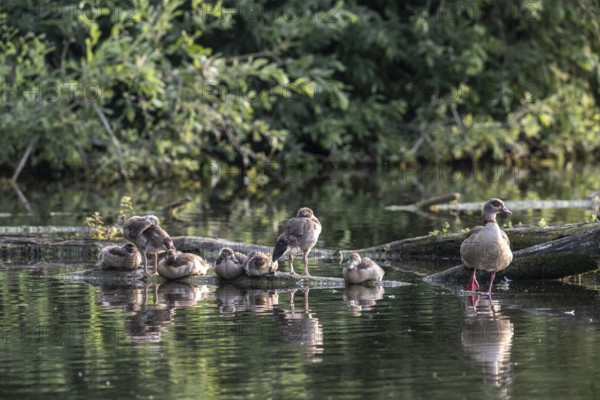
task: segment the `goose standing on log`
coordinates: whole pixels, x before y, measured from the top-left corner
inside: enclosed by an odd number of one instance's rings
[[[496,272],[503,270],[508,267],[512,260],[513,256],[510,246],[510,242],[505,232],[500,229],[496,221],[496,213],[512,214],[505,205],[503,201],[497,198],[492,198],[486,202],[483,208],[483,226],[478,226],[472,229],[467,235],[460,248],[461,258],[465,266],[473,269],[473,273],[467,289],[474,292],[480,288],[476,278],[476,273],[477,269],[485,270],[491,273],[490,284],[486,294],[491,294],[492,287]]]
[[[278,238],[273,252],[272,259],[274,262],[283,256],[288,255],[290,267],[290,274],[296,275],[293,266],[294,255],[299,252],[303,252],[304,270],[303,275],[307,277],[310,276],[308,270],[308,255],[310,251],[316,244],[322,229],[320,222],[314,215],[313,211],[310,208],[304,207],[298,210],[296,217],[289,220],[283,225],[282,232]]]
[[[157,254],[164,252],[170,249],[174,249],[173,243],[169,235],[160,227],[158,218],[154,216],[133,216],[124,222],[123,230],[123,234],[125,238],[135,244],[142,256],[142,260],[145,274],[149,276],[147,265],[147,253],[153,254],[154,262],[154,270],[153,274],[157,274]]]

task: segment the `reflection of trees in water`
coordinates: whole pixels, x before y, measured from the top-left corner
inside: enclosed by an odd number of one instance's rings
[[[375,306],[377,301],[383,298],[384,288],[380,286],[347,285],[344,290],[343,297],[345,302],[354,316],[360,316],[362,311],[369,311]]]
[[[294,298],[296,289],[292,290],[290,296],[290,307],[287,311],[280,308],[274,308],[274,314],[276,318],[278,326],[282,334],[284,342],[300,344],[308,361],[315,362],[319,362],[323,360],[317,356],[323,353],[323,328],[318,319],[310,312],[308,295],[310,289],[302,289],[304,293],[304,306],[302,311],[295,311]]]
[[[513,379],[512,369],[510,363],[510,356],[514,333],[513,325],[508,317],[500,313],[500,306],[498,302],[487,296],[468,296],[465,301],[465,322],[461,336],[461,340],[464,350],[474,361],[482,366],[484,371],[486,384],[497,390],[496,395],[501,398],[508,398]]]

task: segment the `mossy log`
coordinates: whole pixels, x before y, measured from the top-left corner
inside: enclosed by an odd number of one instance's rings
[[[309,287],[310,288],[345,288],[345,281],[339,277],[332,277],[314,276],[306,277],[277,271],[273,274],[260,277],[249,277],[245,275],[233,280],[223,280],[215,275],[199,276],[192,276],[176,280],[179,282],[196,285],[209,285],[230,284],[240,288],[257,289],[280,289]],[[153,283],[161,284],[169,281],[157,275],[145,277],[141,268],[133,271],[91,269],[89,270],[59,276],[63,279],[82,281],[95,285],[100,284],[122,284],[140,286]],[[368,285],[378,285],[386,287],[396,287],[408,285],[408,283],[396,281],[383,281],[376,283],[364,283]]]
[[[452,263],[460,259],[459,249],[466,233],[456,233],[448,235],[433,235],[404,239],[385,244],[362,249],[342,251],[335,249],[326,249],[314,248],[309,255],[314,259],[340,261],[346,258],[350,252],[356,252],[382,262],[388,261],[397,263],[419,261],[428,261]],[[0,236],[0,259],[18,263],[42,261],[53,262],[94,262],[100,249],[116,242],[90,239],[69,239],[48,237],[10,236]],[[600,230],[600,223],[580,223],[555,226],[540,227],[534,226],[521,226],[505,229],[511,241],[512,251],[589,231]],[[237,251],[247,254],[252,251],[272,252],[272,246],[260,245],[213,238],[181,236],[172,238],[176,247],[180,251],[197,253],[208,259],[216,258],[221,248],[230,247]]]
[[[460,246],[467,233],[457,233],[448,235],[433,235],[404,239],[385,244],[357,250],[360,254],[381,262],[400,263],[411,263],[417,262],[437,263],[442,269],[460,261]],[[593,247],[593,242],[587,243],[590,247],[579,243],[582,237],[593,241],[594,235],[600,235],[600,223],[581,223],[556,226],[539,227],[535,226],[520,226],[504,229],[510,240],[513,252],[533,246],[550,242],[564,237],[567,243],[573,242],[575,252],[578,245],[585,250],[588,256],[600,256],[599,249]],[[561,247],[560,251],[568,251]],[[596,246],[600,243],[596,240]]]
[[[258,251],[266,253],[272,253],[273,246],[262,245],[231,241],[226,239],[216,238],[182,236],[173,238],[174,245],[178,250],[186,252],[193,252],[201,255],[206,258],[217,258],[219,251],[224,247],[229,247],[236,251],[244,254],[248,254],[254,251]],[[326,260],[340,260],[341,255],[339,250],[313,248],[310,253],[311,258]]]
[[[506,276],[513,280],[544,279],[555,279],[584,273],[596,270],[600,267],[600,224],[595,224],[582,231],[580,230],[567,236],[525,248],[514,252],[512,262],[507,269],[496,274],[496,279],[501,279]],[[445,282],[468,281],[472,271],[461,264],[425,278],[431,282],[441,281]]]
[[[506,272],[512,279],[550,279],[578,274],[597,269],[600,253],[600,223],[581,223],[548,227],[520,226],[506,230],[515,256],[512,264]],[[428,236],[406,239],[364,249],[344,251],[314,248],[310,255],[312,259],[329,260],[338,262],[347,258],[350,252],[355,251],[379,262],[401,267],[421,274],[439,272],[453,265],[460,263],[460,246],[466,234],[460,233],[441,236]],[[100,248],[113,242],[84,239],[71,239],[24,237],[0,237],[0,260],[18,264],[34,263],[39,261],[69,263],[90,263],[95,261]],[[176,247],[181,251],[199,254],[211,262],[217,258],[219,250],[226,246],[247,254],[252,251],[272,252],[272,247],[231,241],[220,239],[184,236],[173,238]],[[464,270],[456,269],[454,273],[447,273],[448,280],[455,274],[457,279],[463,279]]]

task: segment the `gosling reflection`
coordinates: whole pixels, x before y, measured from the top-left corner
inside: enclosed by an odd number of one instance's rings
[[[175,311],[174,308],[169,308],[164,304],[158,304],[158,284],[150,284],[145,286],[142,292],[143,298],[138,311],[126,318],[125,327],[125,333],[132,341],[139,342],[160,342],[161,338],[161,333],[163,326],[172,322]],[[152,294],[152,303],[148,304],[148,294],[150,290]]]
[[[104,285],[99,287],[99,293],[98,293],[100,304],[107,309],[123,311],[138,311],[143,301],[142,287],[132,286],[110,286]]]
[[[322,360],[319,356],[323,351],[323,328],[318,319],[311,314],[309,307],[309,288],[301,289],[304,293],[304,307],[302,311],[295,311],[294,296],[297,289],[292,290],[290,296],[290,310],[285,310],[278,308],[274,308],[274,314],[276,318],[278,327],[282,333],[283,339],[286,342],[300,344],[308,361],[313,362],[319,362]]]
[[[246,295],[246,290],[231,284],[225,284],[218,287],[215,292],[215,301],[221,314],[229,315],[233,315],[237,312],[248,310],[248,298]]]
[[[509,398],[509,389],[512,383],[512,371],[510,363],[510,356],[514,332],[513,324],[507,316],[501,315],[498,301],[492,300],[491,296],[469,296],[465,301],[465,323],[461,337],[463,348],[475,362],[482,365],[487,385],[497,390],[496,395],[500,398]]]
[[[200,300],[205,300],[209,297],[210,293],[208,286],[204,285],[192,285],[179,282],[166,282],[161,284],[158,290],[158,298],[164,302],[167,308],[174,309],[181,307],[195,307]]]
[[[247,290],[247,296],[248,302],[250,309],[256,313],[260,313],[273,312],[274,306],[278,305],[279,300],[279,296],[277,291],[265,290]]]
[[[190,285],[179,282],[167,282],[160,285],[156,284],[146,284],[142,287],[136,286],[100,286],[99,298],[102,305],[109,309],[133,312],[125,318],[124,332],[127,337],[136,342],[160,342],[162,327],[172,322],[177,308],[197,306],[199,301],[207,299],[210,295],[210,291],[207,285]]]
[[[279,294],[274,290],[251,289],[251,290],[240,288],[234,285],[227,284],[218,287],[215,292],[215,300],[221,314],[232,315],[238,312],[249,310],[256,313],[261,314],[267,313],[271,314],[275,306],[279,305]]]
[[[383,298],[384,288],[380,286],[371,286],[369,287],[361,285],[349,285],[344,288],[343,299],[354,316],[360,316],[363,311],[369,311],[375,306],[377,301]]]

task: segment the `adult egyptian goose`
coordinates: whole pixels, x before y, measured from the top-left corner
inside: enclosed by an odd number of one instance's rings
[[[132,243],[129,243],[121,245],[113,245],[103,248],[99,254],[98,259],[98,265],[103,269],[118,269],[133,270],[139,267],[142,261],[142,258],[140,253]]]
[[[137,247],[141,254],[145,274],[149,276],[147,265],[147,253],[153,254],[154,258],[154,275],[157,270],[157,254],[164,252],[170,249],[174,249],[173,243],[169,235],[160,227],[158,217],[151,216],[134,216],[125,221],[123,228],[123,234],[125,238],[133,243]]]
[[[288,255],[290,267],[290,273],[294,275],[296,274],[293,268],[293,263],[294,255],[299,252],[303,252],[304,270],[303,276],[310,276],[308,270],[308,255],[310,251],[316,244],[322,229],[320,222],[314,215],[313,211],[310,208],[304,207],[298,210],[296,217],[289,220],[283,225],[282,232],[278,238],[273,252],[272,259],[274,262],[283,256]]]
[[[240,252],[234,252],[229,246],[221,249],[219,256],[215,264],[215,274],[221,278],[229,280],[234,279],[240,276],[244,273],[243,265],[246,261],[248,257]]]
[[[260,276],[268,274],[273,273],[278,269],[278,261],[273,261],[271,257],[265,253],[257,251],[249,254],[247,259],[243,266],[244,270],[248,276],[253,277]]]
[[[505,205],[503,201],[497,198],[492,198],[486,202],[483,208],[483,226],[478,226],[472,229],[467,235],[461,246],[460,250],[461,258],[465,266],[473,269],[473,274],[468,286],[467,290],[474,291],[480,289],[476,277],[477,268],[491,273],[491,279],[487,294],[491,294],[492,286],[496,272],[500,271],[508,267],[513,257],[508,237],[505,232],[500,229],[496,221],[496,213],[512,214]]]
[[[183,253],[173,249],[167,251],[165,258],[158,263],[157,270],[162,277],[172,280],[194,275],[205,275],[208,270],[212,265],[199,256],[191,253]]]
[[[361,256],[357,253],[352,253],[346,267],[344,267],[342,274],[345,281],[350,284],[356,284],[368,281],[380,281],[383,279],[384,273],[383,269],[377,264],[367,257],[361,259]]]

